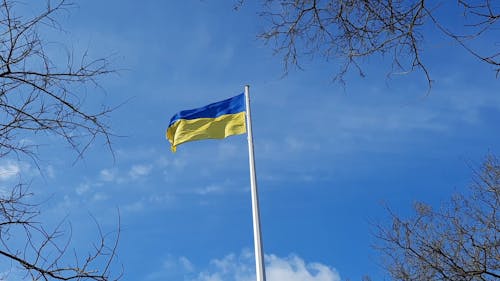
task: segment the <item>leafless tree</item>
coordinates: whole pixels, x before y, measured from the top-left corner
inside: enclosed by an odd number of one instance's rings
[[[111,109],[104,106],[96,112],[89,112],[85,106],[85,85],[98,86],[96,78],[111,72],[108,67],[108,59],[90,60],[85,52],[79,59],[70,52],[55,51],[42,34],[56,33],[62,31],[55,18],[62,12],[67,12],[71,4],[64,0],[47,0],[33,1],[27,4],[11,0],[0,0],[0,157],[5,158],[11,156],[28,156],[36,162],[37,148],[32,139],[41,134],[58,135],[77,152],[78,158],[99,136],[110,146],[110,130],[107,124],[107,115]],[[20,183],[9,190],[0,189],[0,265],[11,264],[10,272],[15,275],[14,279],[33,280],[110,280],[110,267],[115,258],[119,231],[109,234],[103,233],[96,223],[98,241],[85,256],[71,250],[71,229],[65,222],[51,230],[40,221],[40,205],[32,203],[31,194],[24,185]],[[18,7],[22,7],[23,12],[18,12]]]
[[[410,281],[435,281],[439,280],[448,281],[491,281],[500,279],[500,163],[496,157],[489,156],[475,176],[471,195],[459,195],[454,197],[450,203],[439,210],[434,210],[428,205],[421,203],[415,205],[416,215],[409,219],[404,219],[391,212],[393,225],[388,227],[378,226],[378,236],[379,242],[378,249],[382,252],[384,259],[383,263],[393,280]]]
[[[85,53],[79,60],[68,51],[65,65],[56,65],[53,61],[56,56],[61,56],[57,60],[64,59],[64,53],[58,55],[53,49],[50,57],[47,50],[51,44],[41,38],[40,29],[48,27],[58,31],[60,27],[54,17],[59,12],[66,10],[71,5],[64,0],[50,0],[38,1],[46,4],[42,11],[29,18],[18,16],[13,12],[15,1],[2,0],[0,4],[0,157],[12,153],[27,153],[33,155],[35,147],[28,142],[23,141],[27,132],[33,135],[40,133],[51,133],[61,136],[74,149],[81,155],[98,136],[103,136],[109,145],[110,131],[105,121],[110,109],[105,107],[96,113],[85,111],[83,93],[77,91],[79,85],[94,83],[96,78],[110,72],[107,59],[90,60]]]
[[[96,229],[97,243],[93,244],[92,250],[84,256],[80,256],[69,248],[71,240],[71,228],[62,222],[50,231],[38,220],[40,213],[38,204],[30,203],[29,197],[33,194],[28,192],[25,186],[17,185],[12,189],[11,193],[2,195],[0,199],[0,259],[3,265],[10,263],[11,267],[4,275],[12,274],[14,279],[31,280],[93,280],[102,281],[117,280],[119,276],[110,277],[110,269],[115,257],[120,233],[119,226],[117,232],[104,234],[96,221]],[[6,276],[0,276],[2,280]]]
[[[291,65],[300,67],[300,57],[321,57],[326,60],[340,63],[341,67],[334,78],[343,83],[345,74],[353,67],[363,76],[360,60],[373,55],[383,55],[392,58],[393,69],[389,73],[399,72],[422,71],[431,87],[431,76],[422,55],[423,43],[425,36],[424,28],[433,26],[464,48],[467,52],[494,68],[497,78],[500,74],[500,40],[493,42],[489,49],[475,49],[474,42],[481,37],[493,34],[496,38],[500,38],[498,31],[500,16],[500,5],[498,1],[484,0],[458,0],[453,2],[462,10],[461,14],[453,15],[449,12],[442,13],[441,5],[452,1],[400,0],[264,0],[264,8],[261,15],[268,23],[259,37],[273,45],[276,53],[282,55],[286,73]],[[448,27],[444,24],[443,13],[448,17],[455,16],[455,24],[460,25]],[[239,8],[244,0],[238,0],[235,5]]]

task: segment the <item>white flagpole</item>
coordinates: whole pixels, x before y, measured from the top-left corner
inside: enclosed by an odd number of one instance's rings
[[[251,116],[250,104],[249,91],[249,87],[247,84],[245,87],[246,113],[247,121],[247,135],[249,150],[250,181],[251,185],[252,209],[253,224],[254,240],[255,254],[256,266],[256,273],[257,281],[266,281],[265,275],[265,271],[263,253],[262,239],[261,238],[260,221],[259,204],[255,169],[254,152],[252,129]]]

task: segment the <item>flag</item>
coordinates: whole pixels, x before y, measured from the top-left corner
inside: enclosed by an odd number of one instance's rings
[[[221,139],[233,135],[243,134],[246,133],[245,114],[246,109],[245,102],[245,97],[243,93],[228,99],[210,104],[199,108],[188,110],[184,110],[174,115],[171,119],[166,133],[166,137],[171,144],[172,151],[176,152],[176,146],[183,143],[196,140],[209,139]]]

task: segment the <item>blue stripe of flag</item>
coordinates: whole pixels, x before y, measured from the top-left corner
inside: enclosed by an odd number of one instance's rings
[[[225,100],[213,103],[199,108],[181,111],[173,116],[170,121],[169,127],[177,121],[181,119],[191,120],[201,118],[215,118],[220,116],[229,114],[233,114],[245,111],[245,100],[244,93],[243,93]]]

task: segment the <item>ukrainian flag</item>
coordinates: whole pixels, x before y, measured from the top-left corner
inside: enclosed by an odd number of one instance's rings
[[[206,106],[194,109],[182,111],[174,115],[171,119],[166,133],[166,137],[171,144],[172,151],[176,152],[176,146],[183,143],[196,140],[209,139],[222,139],[232,135],[242,134],[246,133],[245,113],[245,97],[243,93],[225,100],[210,104]]]

